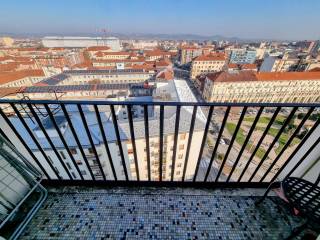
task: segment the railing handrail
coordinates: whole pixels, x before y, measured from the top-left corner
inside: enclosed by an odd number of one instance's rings
[[[225,107],[229,106],[234,107],[320,107],[320,103],[281,103],[277,102],[273,103],[245,102],[188,102],[166,101],[152,101],[154,102],[146,101],[121,101],[99,100],[28,100],[6,99],[0,99],[0,104],[12,103],[23,104],[71,104],[94,105],[139,105],[162,106],[160,105],[167,106],[200,106],[207,107],[212,106],[219,107]]]

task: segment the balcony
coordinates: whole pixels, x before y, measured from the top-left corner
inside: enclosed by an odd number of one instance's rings
[[[42,175],[41,183],[48,191],[47,199],[20,234],[20,239],[64,239],[68,238],[107,239],[282,239],[288,236],[293,228],[301,223],[304,219],[292,215],[287,205],[275,195],[268,197],[259,207],[254,204],[262,195],[271,182],[280,181],[289,176],[303,177],[314,182],[318,178],[320,129],[319,104],[208,103],[155,102],[67,101],[1,100],[0,123],[2,136],[18,150],[24,160]],[[130,111],[136,105],[143,108],[143,118],[135,118]],[[127,110],[127,118],[121,119],[117,114],[119,108]],[[160,153],[151,152],[151,143],[156,143]],[[165,155],[164,141],[173,148]]]

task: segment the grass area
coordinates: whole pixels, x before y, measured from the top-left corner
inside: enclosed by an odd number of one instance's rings
[[[279,144],[277,148],[275,150],[276,153],[279,154],[283,147],[286,143],[290,137],[290,135],[286,133],[282,133],[279,138],[278,143]],[[270,135],[274,137],[278,134],[279,129],[274,128],[270,128],[268,132],[268,135]],[[299,143],[301,140],[297,138],[294,138],[291,143],[290,146],[293,146]],[[260,127],[256,127],[256,130],[264,131],[265,129],[266,128]]]
[[[279,154],[282,149],[287,142],[290,137],[290,135],[286,133],[282,133],[279,138],[278,141],[278,145],[276,149],[275,150],[276,154]],[[242,146],[244,143],[246,136],[244,130],[240,128],[237,134],[235,139],[238,144]],[[225,124],[228,131],[231,135],[234,134],[235,129],[237,124],[233,123],[229,123],[231,122]],[[265,154],[267,152],[261,147],[260,146],[256,153],[256,156],[261,159]],[[276,136],[279,130],[279,129],[274,128],[270,128],[268,132],[268,135],[270,135],[274,137]],[[247,151],[249,148],[251,153],[254,151],[255,147],[252,147],[252,143],[249,142],[246,147]],[[290,145],[291,146],[298,144],[301,140],[297,138],[294,138]],[[262,131],[266,130],[265,129],[264,127],[260,127],[256,126],[255,130]]]
[[[235,139],[238,144],[242,146],[244,143],[246,136],[244,130],[240,128],[236,136],[236,139]],[[235,128],[236,128],[236,124],[232,123],[226,123],[226,127],[227,129],[231,135],[234,134]],[[259,148],[256,153],[256,156],[260,158],[261,159],[264,155],[266,151],[262,148]],[[251,153],[253,152],[255,148],[253,146],[252,148],[252,143],[249,142],[246,146],[246,149],[249,150],[249,148]]]
[[[262,148],[260,146],[255,155],[256,156],[261,159],[262,159],[266,152],[267,151]],[[246,147],[247,151],[248,150],[250,149],[250,153],[252,153],[254,151],[255,147],[252,147],[252,143],[248,143]]]
[[[243,144],[245,140],[244,130],[240,128],[236,136],[236,142],[240,144],[240,145],[244,145]],[[233,135],[234,132],[236,127],[236,124],[232,123],[226,123],[226,127],[230,134]]]
[[[270,122],[271,118],[272,117],[268,117],[264,116],[265,117],[260,117],[258,123],[259,124],[268,124]],[[277,116],[275,120],[275,123],[280,125],[284,122],[285,118],[284,116]],[[244,121],[247,122],[253,122],[255,118],[255,117],[248,116],[244,118]]]

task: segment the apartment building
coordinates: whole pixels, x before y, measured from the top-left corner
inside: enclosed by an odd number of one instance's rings
[[[152,80],[154,75],[155,74],[153,70],[139,69],[112,69],[108,70],[104,69],[105,70],[69,70],[57,75],[45,79],[38,83],[38,86],[67,85],[79,85],[98,84],[121,83],[139,83],[144,82],[148,80]]]
[[[246,49],[245,48],[241,49],[240,48],[238,49],[231,49],[230,56],[230,63],[243,64],[251,64],[255,62],[256,58],[256,50]]]
[[[208,74],[206,77],[203,92],[203,96],[206,101],[213,102],[299,102],[320,102],[320,72],[271,72],[267,73],[263,72],[258,73],[251,71],[241,71],[232,73],[222,72]]]
[[[170,57],[174,54],[169,52],[168,52],[157,49],[153,50],[148,50],[144,51],[144,56],[147,61],[153,61],[162,59],[166,59],[167,57],[167,59],[172,58]]]
[[[106,46],[92,46],[90,47],[89,47],[85,50],[88,54],[90,58],[94,57],[95,54],[99,52],[103,52],[101,53],[108,52],[112,52],[112,49],[110,47]]]
[[[133,65],[141,65],[145,63],[145,59],[143,58],[140,58],[136,59],[118,59],[100,60],[92,60],[92,65],[93,67],[102,68],[121,68],[122,65],[124,69],[126,67],[124,66]]]
[[[85,180],[95,179],[103,180],[103,172],[108,180],[114,180],[112,164],[118,180],[125,180],[125,171],[127,171],[129,180],[137,179],[134,157],[133,140],[131,136],[127,113],[126,109],[121,106],[115,106],[121,143],[118,141],[114,123],[109,107],[99,106],[99,114],[108,143],[107,148],[101,134],[94,109],[90,107],[82,106],[85,118],[90,130],[93,146],[88,137],[77,108],[71,105],[66,107],[70,119],[69,123],[60,109],[53,109],[55,121],[68,146],[72,156],[71,158],[60,139],[50,119],[46,117],[40,120],[50,138],[55,145],[58,154],[52,149],[40,127],[31,118],[25,118],[45,153],[45,157],[26,133],[22,137],[30,143],[29,147],[34,150],[34,154],[45,168],[47,165],[49,177],[55,178],[57,173],[61,178],[68,178],[65,168],[69,170],[73,179],[81,179],[77,167]],[[172,162],[175,157],[174,174],[174,180],[181,180],[185,162],[192,111],[193,107],[182,107],[180,113],[179,129],[177,135],[175,135],[176,106],[166,106],[164,117],[162,180],[171,180]],[[144,108],[139,105],[132,108],[133,112],[135,141],[140,180],[148,180],[148,168],[150,167],[152,180],[159,180],[159,166],[160,162],[159,155],[160,147],[159,122],[160,106],[148,106],[149,139],[150,147],[148,152],[145,133]],[[200,108],[197,113],[192,140],[188,157],[189,161],[186,170],[186,179],[191,181],[197,163],[198,152],[203,134],[206,118]],[[171,101],[197,101],[185,81],[174,80],[166,83],[162,82],[157,90],[157,94],[165,92]],[[78,135],[82,149],[80,149],[74,139],[70,122]],[[152,96],[127,98],[128,101],[135,100],[152,100]],[[11,118],[13,125],[19,129],[23,128],[20,121],[16,118]],[[177,138],[176,151],[174,150],[174,144]],[[122,168],[124,160],[126,169]],[[123,151],[123,156],[121,152],[120,143]],[[96,154],[100,162],[95,159]],[[161,100],[155,97],[155,101]],[[51,170],[50,164],[54,166]],[[177,155],[173,156],[174,151]]]
[[[128,96],[136,96],[138,91],[139,95],[151,95],[154,88],[154,84],[136,83],[110,83],[108,84],[101,84],[79,85],[67,85],[45,86],[32,86],[20,88],[0,88],[0,97],[4,94],[6,98],[15,99],[21,99],[25,97],[32,99],[48,99],[55,100],[72,99],[76,100],[83,99],[102,99],[111,98],[119,100],[120,98],[124,100]]]
[[[246,71],[258,71],[258,69],[257,64],[239,64],[229,63],[227,67],[228,71],[228,72],[233,73],[231,72]]]
[[[202,55],[202,49],[198,47],[194,46],[182,46],[180,50],[180,63],[182,64],[186,64],[192,61],[194,58],[199,56]]]
[[[14,43],[14,39],[10,37],[1,37],[0,40],[0,45],[4,45],[6,47],[12,47]]]
[[[92,59],[101,60],[116,60],[114,59],[121,60],[128,59],[130,56],[130,52],[122,52],[124,51],[118,52],[106,52],[98,51],[91,57]]]
[[[294,71],[298,65],[300,60],[293,54],[289,54],[287,53],[282,56],[284,57],[275,57],[269,56],[264,59],[260,68],[260,72],[283,72]]]
[[[43,70],[37,69],[33,69],[29,70],[25,70],[8,72],[4,72],[0,73],[0,87],[16,87],[31,86],[39,82],[45,78],[45,74],[44,74]]]
[[[226,63],[226,59],[224,54],[222,53],[213,53],[209,55],[202,55],[198,57],[197,57],[192,61],[191,74],[191,79],[195,80],[198,75],[207,73],[214,72],[222,71]]]
[[[63,37],[55,36],[48,36],[41,39],[43,40],[41,41],[44,47],[55,47],[76,48],[83,48],[93,46],[106,46],[110,47],[113,51],[120,51],[121,47],[119,39],[114,37],[69,37],[65,36]]]

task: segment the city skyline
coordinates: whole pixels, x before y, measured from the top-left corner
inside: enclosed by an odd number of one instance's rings
[[[289,40],[320,39],[320,31],[316,31],[316,23],[320,21],[320,17],[317,13],[320,3],[313,1],[273,1],[265,2],[263,8],[258,1],[249,0],[241,1],[229,1],[221,2],[204,0],[200,2],[192,1],[147,1],[143,0],[135,1],[100,1],[90,2],[86,1],[68,2],[58,1],[52,2],[46,1],[40,2],[32,1],[24,2],[15,0],[3,3],[0,12],[2,19],[0,23],[0,33],[8,33],[18,35],[44,35],[52,33],[63,35],[103,34],[102,29],[106,29],[109,34],[115,33],[129,35],[136,34],[147,35],[167,34],[177,36],[183,34],[191,34],[211,37],[218,35],[228,38],[235,37],[242,39],[264,39]]]

